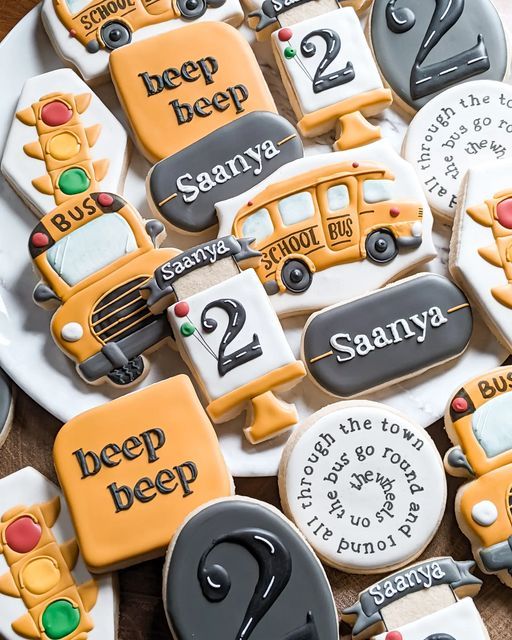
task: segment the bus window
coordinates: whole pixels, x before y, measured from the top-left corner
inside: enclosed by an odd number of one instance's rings
[[[475,411],[472,417],[472,428],[476,438],[483,449],[488,458],[493,458],[512,449],[512,422],[511,399],[510,394],[505,394],[483,405]]]
[[[71,14],[75,15],[91,4],[91,0],[64,0]]]
[[[268,209],[262,208],[247,217],[244,221],[242,227],[242,237],[255,238],[256,244],[273,234],[274,228]]]
[[[327,194],[328,208],[330,212],[335,212],[343,210],[349,207],[350,203],[350,196],[348,188],[345,184],[341,184],[332,186],[327,190]]]
[[[390,200],[393,198],[393,187],[394,183],[392,180],[384,179],[368,179],[364,181],[363,190],[364,201],[369,204],[372,204]]]
[[[282,221],[285,226],[290,226],[296,224],[314,216],[315,214],[315,208],[311,192],[305,191],[282,199],[278,204],[279,211]]]

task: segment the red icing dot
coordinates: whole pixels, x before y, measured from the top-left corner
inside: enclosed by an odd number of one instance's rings
[[[73,38],[76,37],[77,33],[75,29],[70,29],[69,32],[69,36]]]
[[[54,127],[66,124],[73,117],[73,112],[67,105],[60,101],[54,101],[46,104],[41,111],[41,118],[46,125]]]
[[[468,403],[466,399],[462,397],[456,397],[452,402],[452,408],[455,412],[460,413],[464,413],[468,408]]]
[[[291,29],[289,28],[283,28],[279,30],[278,35],[279,40],[283,42],[288,42],[292,37],[293,33]]]
[[[387,634],[385,640],[403,640],[403,638],[402,634],[398,631],[392,631]]]
[[[397,208],[391,208],[390,211],[390,215],[395,218],[399,216],[400,214],[400,210]]]
[[[18,553],[26,553],[33,550],[38,544],[41,538],[41,527],[28,516],[22,516],[7,527],[5,533],[6,544],[14,551]]]
[[[498,220],[502,226],[508,229],[512,229],[512,199],[508,199],[498,204],[497,209],[497,214]]]
[[[109,207],[114,203],[114,199],[110,194],[104,193],[102,193],[98,195],[97,200],[99,205],[105,207]]]
[[[49,237],[44,233],[40,232],[37,232],[32,236],[31,241],[32,245],[36,248],[42,248],[48,246],[49,242]]]
[[[247,206],[251,206],[253,205],[253,201],[248,201],[247,204]]]
[[[358,168],[360,166],[358,162],[355,162],[352,164],[353,168]]]
[[[186,302],[180,302],[176,304],[174,308],[174,312],[177,317],[182,318],[187,316],[190,310],[189,304]]]

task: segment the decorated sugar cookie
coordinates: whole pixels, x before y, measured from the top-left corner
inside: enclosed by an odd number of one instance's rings
[[[86,569],[82,560],[66,506],[57,487],[34,469],[27,467],[0,480],[0,561],[2,568],[0,579],[0,636],[6,640],[19,640],[23,638],[47,640],[67,639],[74,640],[101,640],[117,638],[117,596],[111,575],[93,578]]]
[[[224,640],[229,637],[253,640],[339,640],[338,621],[332,594],[325,572],[309,546],[290,523],[272,506],[252,499],[237,497],[213,502],[196,511],[182,526],[169,549],[164,572],[164,604],[174,640]]]
[[[457,561],[449,557],[430,559],[406,568],[382,580],[360,593],[358,602],[345,610],[342,614],[343,619],[353,625],[353,639],[358,640],[374,639],[380,640],[488,640],[488,634],[483,621],[471,598],[479,593],[482,582],[472,574],[474,563]]]
[[[499,15],[491,0],[374,0],[370,22],[370,37],[375,57],[381,72],[400,102],[407,110],[416,111],[441,92],[453,86],[467,81],[484,79],[502,81],[508,73],[509,55],[506,35]]]
[[[147,374],[149,365],[144,355],[171,338],[171,331],[164,315],[153,315],[140,295],[139,288],[150,278],[157,265],[177,254],[178,250],[157,248],[165,236],[163,223],[153,220],[143,220],[135,209],[119,196],[104,192],[75,197],[42,218],[30,235],[29,248],[35,269],[42,279],[32,294],[36,303],[44,307],[58,307],[51,320],[51,332],[57,346],[76,363],[77,371],[83,380],[91,384],[106,382],[119,386],[127,386],[141,380]]]
[[[113,81],[141,152],[153,163],[175,154],[224,126],[254,111],[277,112],[274,102],[250,45],[236,29],[223,23],[201,23],[190,25],[183,29],[151,38],[113,52],[110,58],[110,67]]]
[[[362,400],[342,402],[327,406],[304,421],[294,433],[285,447],[279,471],[279,490],[284,511],[295,523],[325,564],[352,573],[380,573],[402,567],[419,556],[435,535],[444,513],[446,500],[446,481],[441,458],[428,433],[405,416],[385,405]]]
[[[512,160],[480,165],[470,169],[466,174],[455,219],[450,254],[450,271],[478,307],[490,329],[511,352],[512,349]]]
[[[12,423],[14,405],[12,384],[4,372],[0,369],[0,446],[3,444],[9,433]]]
[[[458,197],[466,172],[477,165],[512,158],[512,86],[503,83],[487,80],[481,80],[458,85],[449,89],[433,99],[421,109],[412,121],[404,141],[403,155],[415,168],[433,212],[449,223],[453,222],[458,202]]]
[[[284,166],[259,185],[239,196],[217,204],[220,237],[232,233],[236,236],[256,238],[253,247],[262,253],[262,260],[256,271],[279,315],[283,316],[316,310],[380,287],[413,267],[434,257],[435,253],[431,238],[432,216],[424,195],[411,166],[397,155],[387,142],[381,141],[349,151],[307,157]]]
[[[288,20],[285,24],[279,17],[282,27],[272,34],[272,45],[277,64],[297,119],[299,131],[306,137],[314,137],[332,130],[337,129],[335,148],[346,149],[369,143],[380,137],[380,131],[365,120],[365,116],[376,115],[391,104],[391,92],[384,87],[356,14],[351,7],[341,8],[333,0],[332,7],[326,8],[318,15],[304,17],[293,15],[297,19]],[[315,4],[311,2],[303,5],[307,8]],[[282,14],[289,19],[291,11]]]
[[[243,12],[238,0],[154,0],[150,2],[135,0],[44,0],[41,13],[44,26],[53,45],[60,56],[78,70],[87,82],[96,81],[108,77],[108,63],[111,52],[144,38],[183,27],[198,21],[224,21],[237,26],[243,21]]]
[[[445,465],[449,473],[458,476],[468,477],[472,480],[461,487],[458,492],[455,506],[458,523],[462,531],[471,541],[474,555],[480,567],[485,573],[496,574],[504,584],[512,588],[512,549],[510,543],[512,536],[512,366],[498,368],[468,381],[450,398],[445,416],[446,430],[455,447],[446,454]]]
[[[85,562],[92,571],[99,573],[132,565],[164,554],[171,538],[186,516],[205,502],[232,494],[232,480],[224,462],[215,433],[188,377],[180,375],[125,396],[79,415],[66,424],[57,435],[53,451],[55,467],[68,504]]]
[[[447,278],[434,274],[421,274],[397,282],[384,288],[348,302],[321,310],[308,319],[302,336],[302,358],[312,380],[325,391],[337,397],[348,398],[395,383],[460,356],[466,349],[472,334],[473,322],[470,305],[463,293]]]
[[[12,186],[39,218],[75,196],[102,189],[115,192],[121,192],[125,177],[127,161],[128,139],[125,129],[108,109],[82,80],[71,69],[59,69],[29,79],[24,85],[8,137],[2,161],[2,172]]]
[[[214,423],[222,423],[248,410],[248,417],[245,435],[252,444],[273,438],[296,424],[298,417],[295,407],[278,399],[273,392],[288,389],[296,385],[305,374],[304,365],[295,359],[278,319],[259,280],[252,267],[241,273],[239,264],[247,267],[258,263],[262,256],[250,247],[251,241],[227,236],[195,247],[171,259],[156,270],[154,279],[145,286],[148,305],[158,313],[162,307],[168,306],[168,318],[180,352],[195,375],[208,402],[207,411]]]

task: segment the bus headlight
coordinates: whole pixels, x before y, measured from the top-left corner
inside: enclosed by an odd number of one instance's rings
[[[69,342],[76,342],[80,340],[83,336],[84,332],[82,327],[79,323],[75,322],[69,322],[62,327],[61,332],[61,337],[64,341]]]
[[[473,521],[477,524],[484,527],[488,527],[494,524],[498,518],[498,510],[494,503],[488,500],[484,500],[477,503],[473,506],[471,514]]]
[[[417,238],[422,237],[422,223],[418,221],[417,221],[412,224],[411,228],[411,232],[412,236]]]

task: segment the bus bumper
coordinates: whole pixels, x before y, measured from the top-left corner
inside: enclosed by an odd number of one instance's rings
[[[413,236],[399,237],[395,238],[399,248],[408,249],[415,249],[422,245],[422,237],[421,235],[417,237]]]
[[[484,549],[480,550],[480,557],[485,570],[491,573],[495,573],[506,570],[512,575],[512,536],[506,540]]]

